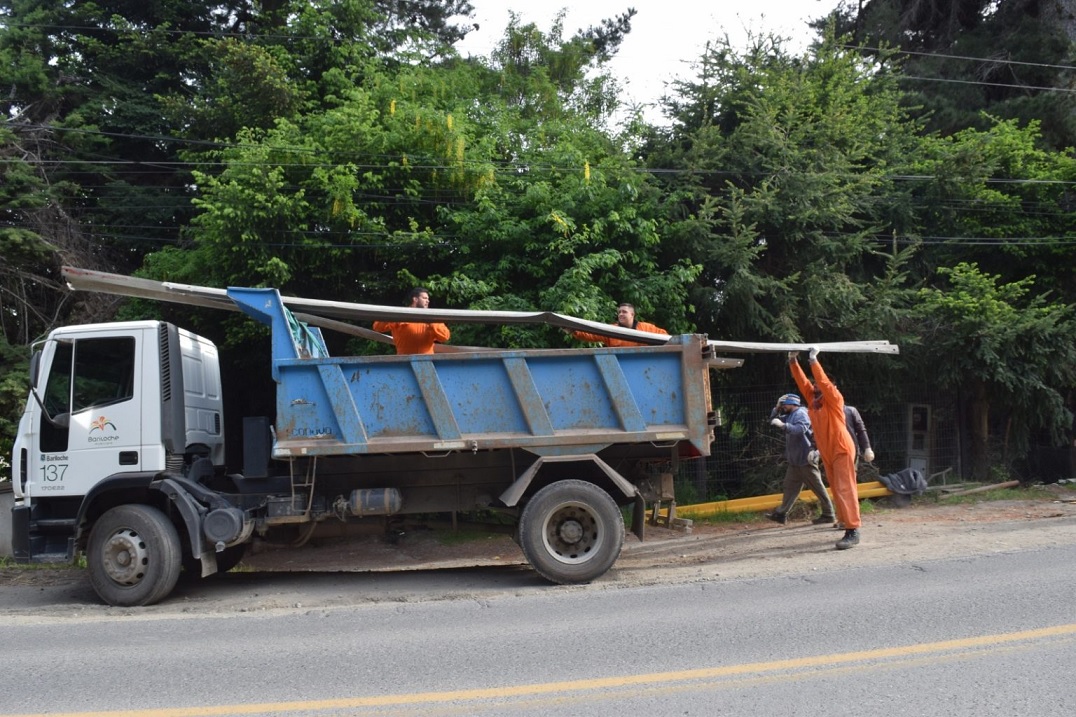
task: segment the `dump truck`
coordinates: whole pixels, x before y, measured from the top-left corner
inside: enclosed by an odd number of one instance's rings
[[[330,525],[385,527],[401,520],[477,521],[511,531],[534,571],[553,584],[584,583],[599,578],[616,562],[625,538],[625,516],[642,539],[648,507],[673,500],[669,466],[683,459],[708,455],[717,419],[711,405],[710,369],[741,363],[717,357],[705,334],[662,337],[660,346],[525,350],[483,349],[427,355],[330,356],[320,328],[297,318],[276,289],[235,288],[214,292],[212,305],[230,304],[270,328],[271,370],[276,392],[275,416],[243,416],[243,466],[237,473],[224,464],[224,407],[218,351],[212,341],[161,320],[74,325],[55,329],[33,348],[29,397],[19,425],[12,463],[15,503],[11,513],[12,551],[17,562],[85,561],[92,586],[102,601],[115,606],[147,606],[168,597],[183,574],[196,580],[235,567],[254,540],[301,545]]]

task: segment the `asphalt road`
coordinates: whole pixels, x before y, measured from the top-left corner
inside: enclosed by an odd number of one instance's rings
[[[181,715],[550,715],[850,715],[1070,715],[1076,696],[1071,666],[1076,663],[1076,546],[1063,545],[1034,550],[816,572],[807,567],[775,577],[701,580],[667,585],[544,588],[525,571],[509,567],[444,572],[442,579],[499,586],[476,597],[358,604],[310,609],[294,606],[235,613],[121,611],[115,614],[7,615],[2,625],[0,714]],[[355,587],[368,589],[373,579],[390,593],[415,575],[355,575]]]

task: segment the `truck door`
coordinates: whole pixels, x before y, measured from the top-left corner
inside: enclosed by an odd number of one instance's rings
[[[114,473],[140,470],[142,426],[136,355],[138,338],[133,335],[65,338],[55,343],[46,383],[41,394],[44,408],[49,417],[39,414],[37,418],[38,445],[28,452],[27,495],[37,497],[82,496],[101,479]]]

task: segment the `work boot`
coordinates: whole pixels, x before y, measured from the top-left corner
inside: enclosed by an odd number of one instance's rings
[[[848,529],[840,540],[836,544],[836,549],[841,550],[852,548],[859,543],[859,533],[858,529]]]
[[[787,522],[787,514],[776,510],[765,514],[766,518],[782,525],[785,525]]]
[[[812,524],[816,525],[835,524],[835,518],[836,517],[832,516],[821,515],[812,520]]]

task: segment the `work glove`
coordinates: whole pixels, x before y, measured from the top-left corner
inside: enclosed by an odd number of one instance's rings
[[[808,353],[809,361],[813,363],[817,361],[817,356],[820,350],[817,346],[812,346],[809,350],[809,355]]]
[[[790,351],[788,354],[788,360],[790,363],[794,361],[798,358],[799,352],[800,351]]]
[[[870,447],[864,451],[863,456],[864,461],[868,463],[872,463],[875,457],[875,455],[872,449]]]
[[[772,426],[776,427],[776,428],[784,430],[785,426],[785,422],[778,418],[773,418],[770,422]]]
[[[808,454],[808,462],[813,466],[817,467],[819,464],[820,456],[818,450],[810,450]]]

